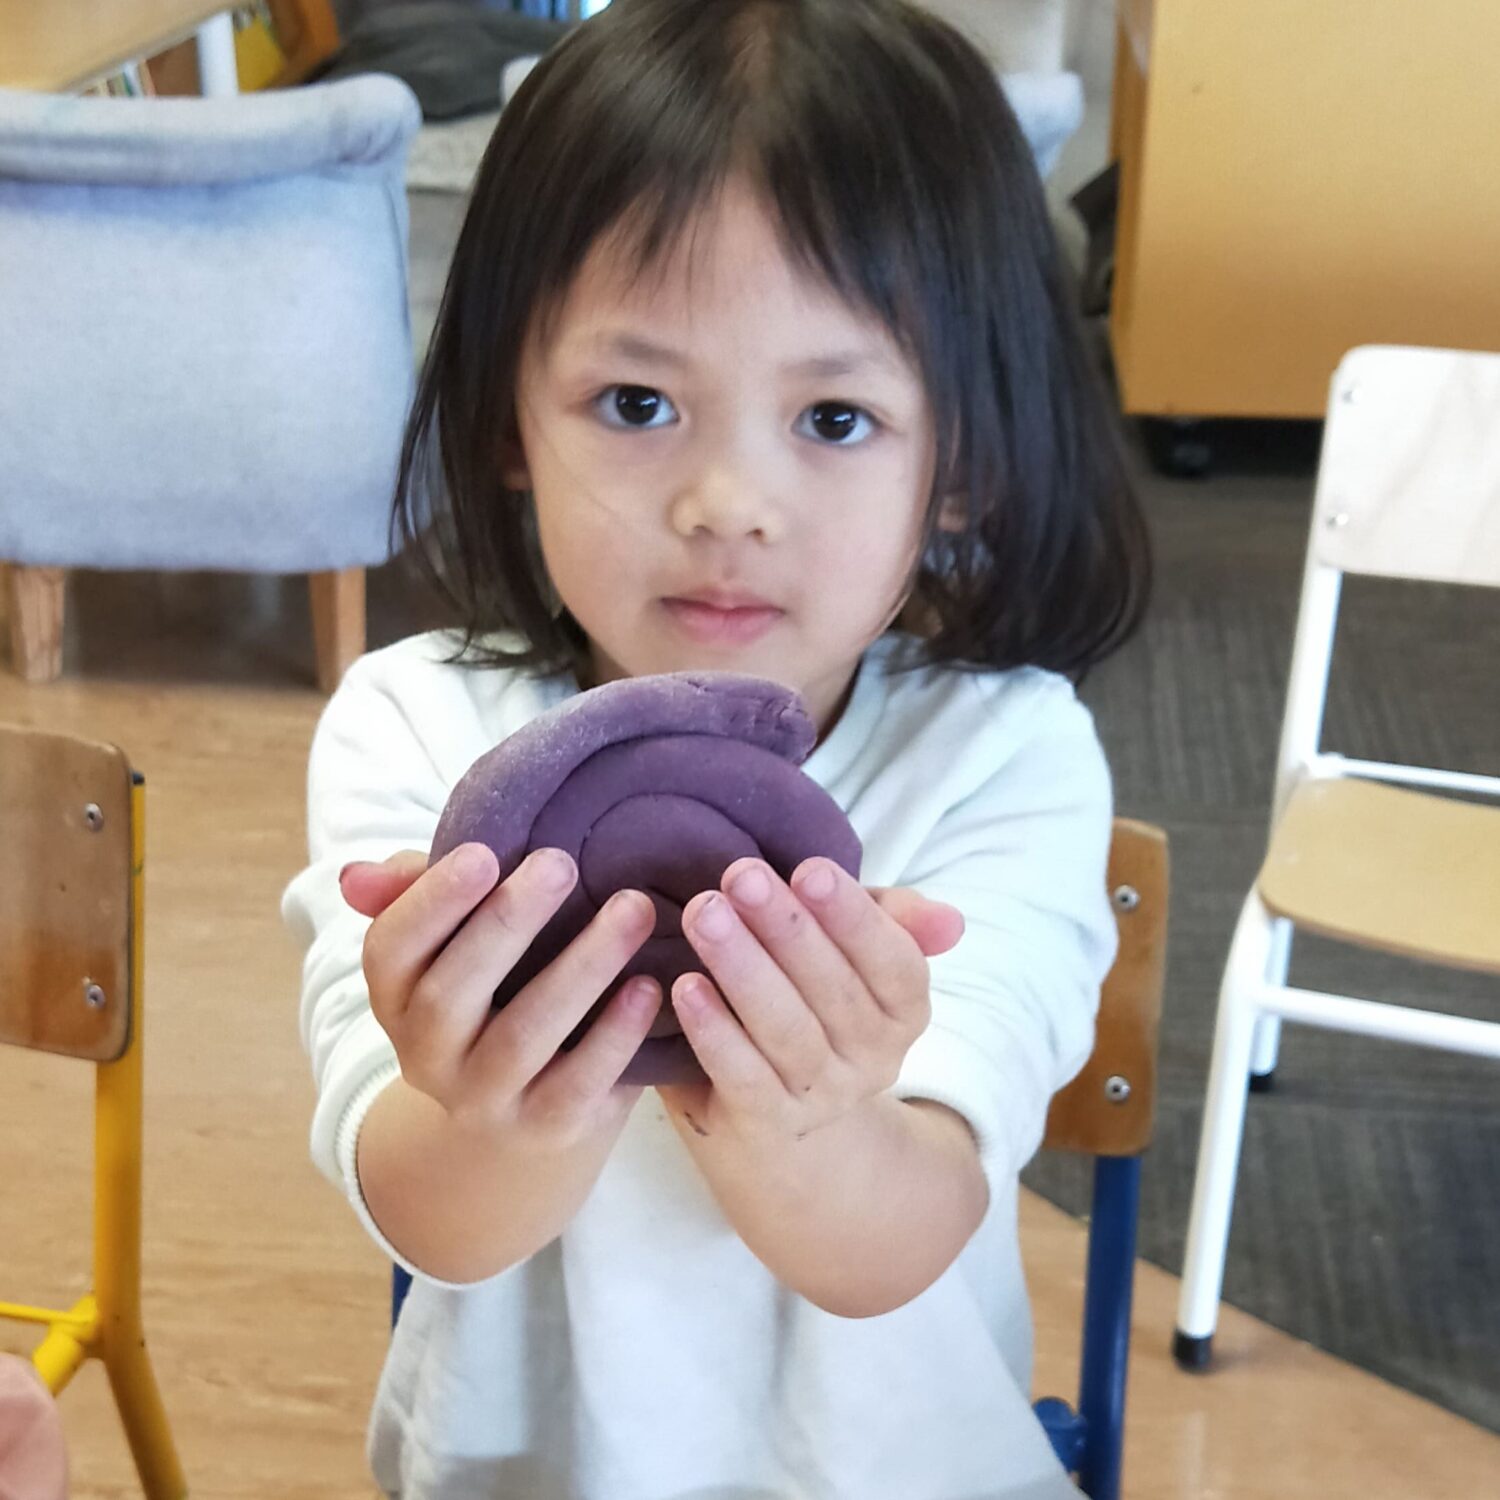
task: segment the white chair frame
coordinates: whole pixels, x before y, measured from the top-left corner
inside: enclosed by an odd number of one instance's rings
[[[1344,571],[1500,587],[1500,355],[1363,345],[1347,354],[1334,375],[1317,483],[1276,772],[1270,829],[1275,830],[1295,790],[1307,779],[1353,777],[1500,798],[1500,777],[1357,759],[1320,750],[1321,732]],[[1500,1024],[1286,985],[1295,922],[1270,912],[1253,886],[1240,913],[1224,971],[1191,1209],[1175,1344],[1179,1364],[1195,1370],[1207,1366],[1217,1320],[1249,1085],[1262,1090],[1275,1069],[1283,1020],[1500,1060]],[[1434,475],[1427,457],[1440,435],[1392,415],[1414,409],[1434,419],[1461,397],[1460,442],[1443,448],[1444,474]],[[1432,536],[1436,545],[1412,547],[1412,535]],[[1369,400],[1377,411],[1358,411]]]

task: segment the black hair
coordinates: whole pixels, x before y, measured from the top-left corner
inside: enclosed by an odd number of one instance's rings
[[[1077,675],[1124,642],[1143,615],[1151,571],[1145,525],[1127,473],[1118,421],[1086,341],[1031,152],[992,68],[956,29],[906,0],[616,0],[544,56],[502,112],[474,184],[403,442],[393,525],[464,627],[460,659],[552,672],[587,663],[588,642],[547,579],[529,495],[505,488],[502,458],[517,447],[516,373],[528,338],[557,309],[589,251],[605,233],[626,229],[641,271],[656,262],[731,174],[747,174],[776,217],[787,251],[850,303],[875,314],[920,369],[932,407],[939,451],[925,534],[902,623],[922,635],[922,663],[997,668],[1034,665]],[[961,530],[938,527],[945,498],[962,508]],[[521,634],[524,650],[482,639],[504,628]]]

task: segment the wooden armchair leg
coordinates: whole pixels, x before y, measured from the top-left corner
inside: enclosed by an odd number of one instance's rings
[[[8,609],[13,667],[19,676],[30,682],[48,682],[56,679],[61,671],[66,572],[62,568],[13,565],[9,567]]]
[[[333,693],[348,666],[364,652],[366,643],[365,569],[355,569],[309,574],[311,608],[314,632],[319,688],[326,693]]]

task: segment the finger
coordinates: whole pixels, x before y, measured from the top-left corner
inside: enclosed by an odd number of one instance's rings
[[[531,1084],[558,1053],[565,1041],[651,935],[655,926],[655,906],[642,891],[622,890],[615,893],[590,922],[547,967],[521,990],[483,1029],[469,1056],[477,1078],[487,1080],[483,1086],[520,1090]]]
[[[739,916],[817,1018],[834,1053],[853,1061],[876,1045],[887,1018],[866,989],[863,980],[803,902],[766,862],[747,858],[732,865],[725,871],[724,889]]]
[[[830,1041],[819,1019],[804,996],[739,916],[731,902],[715,891],[695,896],[683,912],[683,930],[747,1035],[783,1082],[787,1092],[799,1098],[821,1074],[829,1060]]]
[[[831,860],[818,858],[804,862],[793,874],[791,885],[856,971],[875,1000],[888,1015],[905,1023],[925,1022],[928,976],[925,958],[913,935],[856,881]]]
[[[576,880],[576,865],[562,850],[534,850],[512,875],[475,907],[414,985],[400,1018],[407,1054],[424,1055],[437,1067],[454,1067],[468,1055],[490,1019],[494,992],[557,911]]]
[[[740,1022],[706,976],[697,972],[680,975],[673,985],[671,999],[682,1030],[713,1088],[740,1109],[755,1111],[757,1100],[785,1104],[788,1091],[778,1072],[747,1034]]]
[[[495,989],[558,908],[574,881],[573,861],[554,849],[538,849],[475,907],[405,995],[399,995],[378,1018],[394,1036],[403,1071],[417,1086],[441,1091],[451,1088],[462,1065],[490,1018]]]
[[[461,923],[495,885],[499,865],[493,852],[481,844],[465,844],[450,852],[420,876],[376,918],[365,937],[364,969],[370,983],[372,1004],[391,1012],[402,1008],[418,980]]]
[[[950,904],[929,899],[911,888],[885,888],[867,887],[868,892],[887,913],[911,934],[926,957],[936,957],[954,948],[965,932],[965,920],[960,910]]]
[[[659,984],[647,976],[637,976],[620,987],[572,1051],[557,1054],[537,1077],[530,1090],[530,1104],[545,1116],[561,1118],[586,1114],[619,1083],[621,1075],[644,1041],[659,1011],[662,997]]]
[[[383,861],[354,861],[344,866],[339,875],[340,890],[346,902],[361,914],[372,918],[377,916],[411,885],[427,869],[428,857],[417,850],[404,850]]]

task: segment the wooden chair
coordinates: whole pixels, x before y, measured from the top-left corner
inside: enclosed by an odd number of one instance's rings
[[[18,676],[30,683],[55,682],[62,670],[67,569],[0,564],[0,579],[8,578],[6,607],[9,623],[12,666]],[[365,569],[353,568],[308,574],[310,608],[314,639],[317,684],[323,693],[332,694],[348,667],[366,648]]]
[[[1120,1485],[1141,1158],[1149,1144],[1155,1117],[1157,1042],[1164,979],[1168,906],[1168,848],[1164,831],[1148,824],[1117,818],[1110,852],[1108,884],[1119,927],[1119,951],[1101,992],[1094,1051],[1081,1073],[1052,1099],[1043,1149],[1082,1153],[1094,1157],[1079,1395],[1076,1411],[1055,1397],[1036,1402],[1036,1410],[1059,1456],[1090,1500],[1118,1500]]]
[[[1093,1205],[1090,1221],[1080,1392],[1077,1411],[1058,1398],[1043,1398],[1035,1407],[1059,1457],[1091,1500],[1118,1500],[1141,1156],[1149,1143],[1155,1113],[1157,1036],[1164,974],[1168,896],[1168,855],[1165,834],[1153,825],[1116,819],[1107,878],[1120,932],[1120,949],[1102,991],[1094,1053],[1080,1074],[1053,1098],[1043,1148],[1084,1153],[1095,1157]],[[391,1322],[394,1327],[412,1280],[408,1272],[395,1265],[392,1280]]]
[[[1287,986],[1286,979],[1294,928],[1441,964],[1500,973],[1500,810],[1411,788],[1500,796],[1500,777],[1352,759],[1319,748],[1342,576],[1347,573],[1500,587],[1500,354],[1364,345],[1345,355],[1332,379],[1278,759],[1268,852],[1239,918],[1224,972],[1188,1236],[1174,1353],[1186,1369],[1206,1367],[1217,1320],[1247,1090],[1264,1091],[1274,1074],[1281,1020],[1500,1058],[1500,1023]]]
[[[338,48],[340,40],[336,16],[329,0],[270,0],[269,7],[279,45],[285,58],[283,65],[271,86],[278,88],[290,87],[299,83],[321,62]]]
[[[143,782],[118,748],[62,735],[0,725],[0,942],[0,1042],[72,1057],[96,1064],[93,1289],[67,1311],[0,1302],[0,1318],[42,1325],[46,1331],[31,1359],[51,1392],[59,1393],[87,1357],[103,1360],[146,1496],[153,1500],[182,1500],[187,1490],[145,1345],[140,1308],[143,1003]]]

